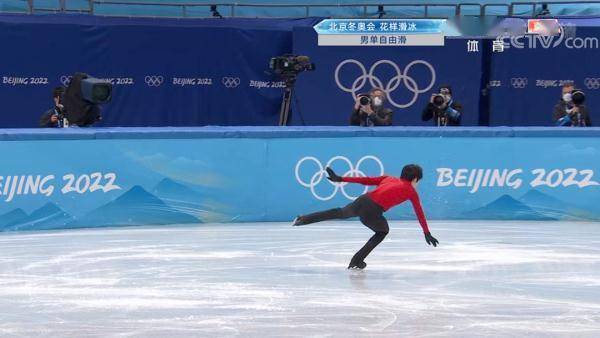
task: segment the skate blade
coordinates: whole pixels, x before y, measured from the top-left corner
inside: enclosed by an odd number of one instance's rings
[[[361,266],[356,265],[350,266],[348,266],[347,270],[364,270],[366,268],[367,264],[366,263],[362,263],[365,265]]]
[[[304,225],[300,223],[300,218],[299,216],[297,217],[293,220],[292,226],[300,226]]]

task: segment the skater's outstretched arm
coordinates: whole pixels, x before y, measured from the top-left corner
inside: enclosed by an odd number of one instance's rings
[[[435,247],[439,244],[439,241],[432,236],[428,227],[427,223],[418,195],[413,196],[415,197],[409,198],[412,204],[416,215],[423,230],[427,244],[432,245]]]
[[[384,179],[388,176],[372,177],[342,177],[336,174],[331,168],[327,167],[326,170],[329,176],[328,179],[333,182],[340,182],[359,183],[365,185],[379,185],[383,179]]]
[[[342,182],[357,183],[365,185],[371,185],[376,186],[380,184],[387,176],[380,176],[378,177],[342,177]]]

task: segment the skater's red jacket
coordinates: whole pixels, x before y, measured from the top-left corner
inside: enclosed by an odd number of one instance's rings
[[[365,185],[377,185],[376,189],[367,193],[372,200],[379,205],[386,211],[394,206],[410,200],[413,206],[415,213],[424,232],[428,233],[429,231],[425,216],[418,195],[410,181],[390,176],[383,176],[379,177],[342,177],[343,182],[359,183]]]

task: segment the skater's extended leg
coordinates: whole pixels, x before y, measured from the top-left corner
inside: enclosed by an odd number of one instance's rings
[[[343,219],[357,216],[356,210],[355,203],[351,203],[346,206],[342,208],[336,208],[300,216],[298,216],[294,224],[295,225],[303,225],[327,220],[338,219]]]

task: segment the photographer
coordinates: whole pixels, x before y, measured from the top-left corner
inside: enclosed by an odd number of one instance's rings
[[[63,127],[64,107],[62,103],[62,97],[65,91],[64,87],[56,87],[53,91],[53,95],[54,107],[43,114],[40,119],[39,123],[39,127],[46,128],[58,128]]]
[[[393,111],[388,108],[384,108],[384,103],[386,100],[386,96],[384,91],[378,88],[374,88],[367,94],[359,94],[356,101],[350,120],[350,125],[355,126],[363,126],[367,127],[376,126],[392,126],[392,119]]]
[[[556,126],[588,127],[592,126],[592,125],[589,113],[586,107],[583,103],[585,100],[585,96],[582,91],[575,89],[574,84],[565,84],[562,89],[562,96],[559,102],[555,105],[553,113],[553,120]]]
[[[462,115],[462,105],[459,103],[453,100],[451,87],[448,85],[444,85],[439,88],[439,93],[432,94],[430,101],[422,112],[422,121],[428,121],[433,118],[436,126],[460,126]]]

